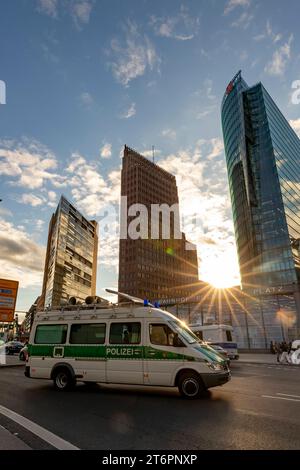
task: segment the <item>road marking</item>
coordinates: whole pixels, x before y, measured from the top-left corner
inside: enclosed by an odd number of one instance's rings
[[[300,395],[294,395],[282,393],[276,393],[276,395],[284,396],[289,397],[297,398],[300,399]]]
[[[54,447],[59,450],[80,450],[77,447],[35,423],[13,411],[1,405],[0,406],[0,413],[17,423],[26,429],[40,438]]]
[[[263,398],[267,398],[276,399],[289,401],[300,402],[300,399],[287,398],[283,397],[276,396],[262,395]]]

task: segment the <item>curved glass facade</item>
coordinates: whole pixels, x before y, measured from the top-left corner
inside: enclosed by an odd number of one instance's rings
[[[299,280],[300,198],[300,140],[261,83],[249,88],[239,72],[228,85],[222,104],[222,123],[226,158],[236,239],[243,288],[254,288],[296,285]]]

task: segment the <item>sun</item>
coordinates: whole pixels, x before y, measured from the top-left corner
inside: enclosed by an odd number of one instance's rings
[[[240,279],[238,266],[235,253],[225,252],[220,255],[210,256],[203,258],[201,263],[200,268],[201,279],[206,282],[210,284],[214,287],[219,289],[232,287],[240,284]]]

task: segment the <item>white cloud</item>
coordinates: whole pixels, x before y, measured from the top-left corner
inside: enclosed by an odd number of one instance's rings
[[[190,15],[186,7],[182,6],[179,13],[175,16],[163,17],[158,17],[152,16],[150,19],[150,24],[153,28],[156,35],[163,37],[170,38],[178,40],[185,41],[193,39],[198,32],[200,20]]]
[[[32,190],[42,188],[46,182],[50,182],[55,186],[61,186],[65,184],[65,178],[54,171],[58,166],[57,161],[55,156],[48,148],[37,141],[33,140],[24,139],[20,142],[8,141],[0,140],[0,175],[11,177],[10,184],[28,188]]]
[[[288,41],[276,50],[273,55],[272,60],[267,64],[265,68],[265,72],[271,75],[277,75],[279,76],[284,74],[287,64],[291,57],[291,45],[293,41],[293,35],[291,35]]]
[[[289,123],[291,126],[295,131],[298,135],[300,139],[300,118],[295,120],[290,120]]]
[[[128,119],[132,117],[136,114],[136,105],[135,103],[131,103],[128,109],[127,109],[122,113],[121,113],[119,117],[122,119]]]
[[[101,149],[100,148],[100,153],[101,157],[107,159],[111,157],[112,153],[112,144],[109,143],[105,143]]]
[[[160,61],[158,57],[154,46],[150,41],[147,36],[139,33],[137,25],[131,22],[128,22],[125,28],[125,34],[126,38],[124,43],[117,39],[113,39],[111,42],[109,54],[113,57],[113,61],[110,64],[115,79],[120,83],[126,87],[128,87],[130,82],[138,77],[143,76],[148,69],[153,70],[155,66],[159,64]]]
[[[225,7],[224,14],[226,15],[238,7],[249,7],[251,2],[249,1],[251,0],[229,0],[226,5]]]
[[[193,149],[183,150],[159,160],[159,165],[176,176],[179,193],[180,211],[183,216],[183,228],[189,241],[196,243],[198,251],[200,276],[204,280],[212,282],[212,266],[217,269],[217,260],[221,263],[226,260],[227,271],[226,276],[234,284],[239,284],[239,273],[231,213],[231,208],[228,190],[227,175],[224,163],[217,158],[223,155],[223,146],[219,137],[209,140],[200,140]]]
[[[41,286],[42,282],[45,252],[45,249],[32,240],[32,234],[27,233],[24,229],[4,220],[0,220],[0,277],[15,279],[19,280],[21,288],[33,286]]]
[[[38,0],[37,5],[37,9],[40,13],[45,14],[51,17],[56,18],[58,13],[57,9],[58,7],[58,0]]]
[[[32,194],[22,194],[21,198],[19,200],[20,203],[31,205],[32,207],[36,207],[41,205],[45,202],[44,199],[37,196],[31,193]]]
[[[57,194],[53,191],[48,191],[48,206],[55,208],[57,205]]]
[[[176,139],[176,131],[172,129],[166,129],[162,131],[161,135],[164,137],[166,137],[172,139]]]

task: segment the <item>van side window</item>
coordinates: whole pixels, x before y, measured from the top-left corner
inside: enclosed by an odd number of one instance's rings
[[[35,336],[35,344],[65,344],[67,335],[68,326],[64,324],[58,324],[56,325],[38,325],[36,329]]]
[[[226,337],[227,341],[230,341],[231,343],[232,339],[232,334],[230,330],[226,330]]]
[[[109,340],[110,344],[139,344],[141,340],[141,323],[133,322],[126,323],[112,323],[110,327],[110,336]]]
[[[70,339],[70,344],[105,344],[106,324],[74,324],[71,326]]]
[[[175,333],[174,333],[168,325],[164,324],[150,324],[149,326],[150,342],[153,344],[158,345],[169,346],[173,346],[173,342]]]

